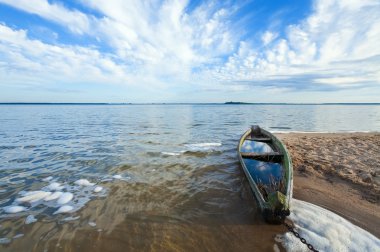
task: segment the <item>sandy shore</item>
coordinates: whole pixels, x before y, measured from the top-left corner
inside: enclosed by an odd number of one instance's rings
[[[291,154],[294,168],[294,197],[303,200],[316,204],[337,213],[357,225],[367,230],[376,236],[380,238],[380,133],[312,133],[308,134],[300,133],[292,133],[288,134],[276,134],[286,145]]]

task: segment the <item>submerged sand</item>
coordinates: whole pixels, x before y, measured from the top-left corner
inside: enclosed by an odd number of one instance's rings
[[[0,221],[0,251],[203,251],[283,251],[280,241],[275,240],[278,235],[284,234],[291,237],[284,226],[265,223],[258,209],[247,180],[236,157],[236,147],[231,145],[231,149],[216,152],[212,151],[204,153],[200,156],[183,155],[152,158],[150,164],[123,165],[111,168],[110,173],[131,177],[127,180],[116,179],[114,175],[111,180],[88,178],[92,182],[104,188],[104,196],[93,195],[91,200],[77,212],[53,215],[56,209],[52,208],[41,214],[30,212],[23,215],[8,216]],[[294,161],[294,198],[313,203],[336,213],[380,238],[380,207],[378,190],[380,134],[358,134],[284,134],[278,135],[287,145]],[[309,221],[310,212],[316,217],[311,226],[307,226],[308,231],[317,230],[320,237],[329,245],[331,241],[322,238],[326,237],[336,242],[336,235],[344,240],[356,235],[352,241],[361,240],[360,232],[352,226],[344,225],[349,231],[341,232],[339,228],[343,224],[335,217],[323,218],[330,214],[309,206],[304,202],[294,201],[292,212],[296,225],[304,224],[305,215]],[[37,221],[25,225],[28,214],[34,214]],[[318,240],[304,236],[319,249],[323,248]],[[49,181],[34,184],[35,190],[47,185]],[[331,220],[330,231],[324,229],[328,225],[319,222]],[[306,248],[297,240],[291,244]],[[83,193],[94,190],[83,186]],[[78,200],[84,195],[75,195],[73,201]],[[64,180],[57,178],[64,185]],[[235,145],[235,139],[230,141]]]
[[[380,235],[380,133],[291,133],[287,134],[276,134],[286,145],[292,157],[294,170],[294,198],[310,202],[323,207],[337,213],[357,225],[367,230],[379,238]]]

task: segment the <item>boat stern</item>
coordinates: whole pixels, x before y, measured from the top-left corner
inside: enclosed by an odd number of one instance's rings
[[[286,196],[282,193],[278,191],[274,192],[273,192],[268,195],[268,202],[267,200],[268,207],[264,209],[263,214],[264,219],[269,223],[278,224],[282,223],[286,217],[290,214],[288,201]]]

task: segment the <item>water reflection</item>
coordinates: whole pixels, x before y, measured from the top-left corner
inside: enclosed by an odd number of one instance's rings
[[[244,152],[250,152],[261,153],[265,153],[274,152],[273,148],[268,144],[267,143],[254,141],[246,140],[241,147],[241,151]]]
[[[261,183],[266,185],[270,185],[275,181],[280,181],[283,175],[283,170],[282,165],[278,163],[268,162],[264,162],[256,160],[250,159],[244,159],[244,161],[249,172],[256,183]]]

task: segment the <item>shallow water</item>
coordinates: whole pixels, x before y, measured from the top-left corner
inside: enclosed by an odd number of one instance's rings
[[[0,248],[5,251],[36,250],[77,250],[82,249],[103,251],[150,250],[157,251],[273,250],[275,235],[285,231],[282,227],[266,225],[260,217],[247,182],[236,158],[236,148],[239,137],[252,123],[276,131],[375,131],[380,129],[380,106],[254,105],[33,105],[0,105]],[[34,202],[20,202],[26,191],[47,191],[52,192],[72,193],[73,198],[63,205],[56,200],[46,201],[44,197]],[[15,213],[6,213],[5,208],[13,205],[26,207],[26,211]],[[71,212],[54,214],[62,205],[72,206]],[[79,179],[86,179],[95,185],[76,183]],[[37,220],[29,224],[24,224],[27,218]],[[96,186],[101,186],[103,190],[96,192]]]

